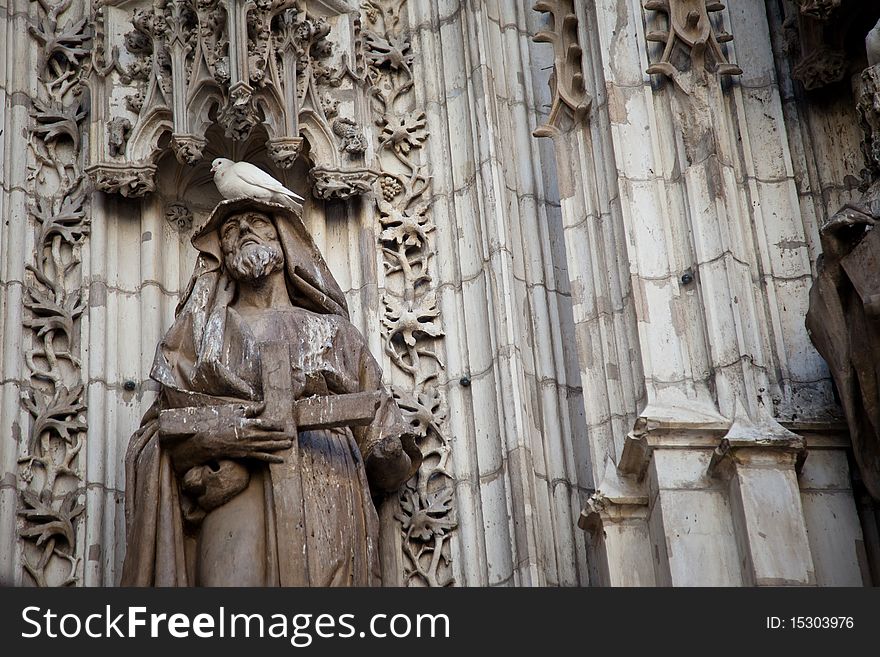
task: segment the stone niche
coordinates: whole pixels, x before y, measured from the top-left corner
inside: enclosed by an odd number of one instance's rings
[[[80,28],[76,61],[45,84],[66,89],[61,98],[75,110],[77,179],[84,181],[77,217],[86,228],[76,235],[76,265],[82,264],[80,282],[70,278],[71,298],[86,299],[69,322],[70,339],[91,369],[77,365],[59,390],[75,392],[76,451],[70,450],[70,505],[51,513],[65,515],[64,550],[40,549],[36,500],[19,512],[16,560],[39,565],[35,572],[15,566],[17,582],[51,586],[62,584],[116,585],[125,545],[122,514],[125,479],[122,463],[126,443],[157,388],[148,376],[153,351],[170,321],[196,255],[188,241],[221,199],[209,171],[214,157],[253,162],[305,198],[304,221],[345,293],[352,317],[383,366],[387,384],[415,430],[425,458],[417,476],[379,505],[384,583],[438,586],[452,584],[451,538],[457,523],[451,483],[444,393],[435,384],[443,366],[441,321],[435,298],[431,178],[423,149],[428,137],[424,112],[416,96],[406,3],[399,0],[109,0],[82,6],[63,0],[58,6],[41,2],[38,12],[50,35]],[[27,411],[35,418],[28,444],[50,439],[39,421],[45,410],[35,401]],[[43,185],[33,190],[35,198],[64,200],[64,193]],[[27,483],[21,474],[22,495],[49,487]],[[28,47],[48,47],[38,39]]]
[[[364,125],[368,125],[367,82],[359,8],[349,0],[299,2],[272,0],[250,3],[239,0],[144,2],[107,2],[96,14],[96,65],[91,81],[92,109],[86,170],[99,190],[137,198],[156,189],[158,162],[170,152],[182,166],[199,168],[200,164],[222,155],[236,160],[260,155],[289,181],[300,155],[308,151],[312,189],[317,198],[345,198],[368,192],[377,175]]]

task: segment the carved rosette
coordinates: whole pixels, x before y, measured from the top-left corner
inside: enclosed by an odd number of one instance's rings
[[[29,195],[29,215],[35,231],[34,259],[27,265],[24,295],[25,359],[30,379],[21,387],[21,402],[32,418],[18,458],[23,569],[37,586],[73,585],[80,580],[82,546],[78,544],[78,519],[84,510],[82,464],[79,456],[85,443],[86,405],[81,362],[77,355],[80,320],[85,304],[79,268],[81,249],[89,233],[81,150],[87,114],[83,81],[99,52],[90,58],[88,16],[81,16],[71,0],[39,0],[38,20],[29,33],[39,46],[39,81],[31,112]],[[117,123],[114,128],[117,143],[125,137],[125,124]]]
[[[320,170],[347,172],[352,182],[361,178],[360,173],[366,166],[367,140],[355,117],[336,117],[341,103],[356,107],[365,106],[366,79],[348,66],[356,58],[358,21],[351,17],[313,15],[302,0],[170,0],[158,4],[137,0],[123,6],[101,7],[101,57],[112,51],[112,60],[96,67],[95,85],[104,88],[103,103],[95,112],[88,170],[101,190],[136,196],[152,191],[153,183],[143,178],[170,147],[180,164],[192,166],[203,160],[213,145],[212,156],[230,156],[209,142],[206,133],[216,122],[232,142],[247,142],[258,125],[264,126],[268,136],[265,146],[272,160],[282,169],[291,168],[308,140],[311,163]],[[120,34],[127,22],[130,28],[115,46],[108,44],[106,34]],[[103,15],[112,12],[115,30],[105,29]],[[351,184],[352,194],[365,192],[365,186]],[[124,139],[119,136],[123,121],[130,122]],[[347,25],[336,34],[333,25]],[[316,196],[327,197],[326,193],[316,189]],[[344,196],[341,190],[332,197]]]
[[[182,202],[174,202],[169,204],[166,208],[165,216],[167,221],[177,230],[181,232],[188,232],[193,227],[194,216],[191,210]]]
[[[425,459],[416,476],[402,490],[396,515],[402,529],[402,550],[406,562],[405,583],[417,586],[445,586],[453,584],[449,539],[457,524],[454,503],[454,490],[449,469],[450,448],[446,432],[445,402],[436,382],[444,367],[436,351],[443,334],[430,261],[436,250],[430,236],[435,227],[430,218],[431,178],[422,149],[428,138],[425,114],[415,103],[409,33],[401,18],[406,0],[373,0],[362,4],[364,29],[363,44],[376,128],[375,135],[380,170],[373,186],[382,230],[379,237],[385,272],[382,321],[385,350],[396,369],[403,374],[409,385],[393,387],[394,397],[412,425]]]

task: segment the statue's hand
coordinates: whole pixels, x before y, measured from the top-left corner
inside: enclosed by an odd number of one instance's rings
[[[412,465],[409,455],[404,451],[400,437],[395,436],[386,438],[374,447],[367,456],[365,465],[369,481],[374,488],[384,491],[393,491],[401,485],[409,473]]]
[[[237,413],[231,421],[217,422],[196,432],[189,438],[180,442],[172,448],[172,455],[177,469],[186,469],[212,460],[229,459],[253,459],[271,463],[281,463],[284,459],[276,453],[288,449],[292,446],[292,436],[289,428],[282,422],[258,417],[264,410],[265,404],[256,404],[248,406],[243,406],[240,414]]]

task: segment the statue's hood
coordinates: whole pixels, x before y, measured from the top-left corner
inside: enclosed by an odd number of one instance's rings
[[[234,300],[237,287],[223,265],[219,228],[228,217],[246,211],[258,211],[267,214],[274,223],[285,258],[284,270],[288,293],[293,305],[321,314],[334,314],[349,319],[345,298],[297,212],[282,205],[248,199],[222,201],[214,210],[206,223],[192,238],[192,244],[199,252],[195,270],[186,291],[182,296],[172,325],[158,346],[150,377],[172,390],[187,394],[217,394],[241,398],[253,398],[253,391],[222,365],[221,351],[226,325],[226,309]]]

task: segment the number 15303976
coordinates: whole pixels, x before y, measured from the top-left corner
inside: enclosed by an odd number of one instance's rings
[[[774,616],[768,616],[766,619],[766,629],[851,629],[855,626],[853,617],[845,616],[794,616],[785,618]]]

